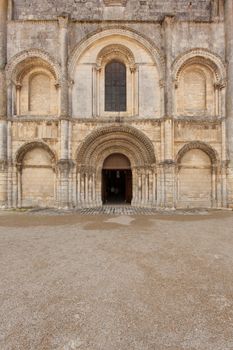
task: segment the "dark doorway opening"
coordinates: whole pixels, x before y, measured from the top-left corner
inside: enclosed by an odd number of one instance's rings
[[[109,170],[103,169],[102,174],[102,194],[103,204],[131,204],[132,198],[132,174],[131,170],[127,169],[114,170],[114,169]]]

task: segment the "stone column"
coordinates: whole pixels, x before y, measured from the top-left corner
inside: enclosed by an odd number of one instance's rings
[[[72,204],[69,200],[69,185],[70,181],[69,180],[69,176],[73,169],[74,164],[72,160],[66,159],[60,159],[58,163],[58,167],[60,176],[59,191],[59,208],[68,209]]]
[[[165,113],[163,123],[163,131],[162,138],[163,148],[162,160],[164,175],[164,206],[167,208],[174,208],[174,191],[172,182],[176,179],[170,177],[173,172],[174,164],[174,152],[173,148],[174,144],[174,134],[173,111],[173,97],[172,90],[173,86],[172,79],[172,35],[174,28],[174,17],[165,17],[163,24],[164,47],[166,60],[165,69],[164,94],[165,95],[164,102],[164,111]]]
[[[7,0],[0,0],[0,93],[0,154],[0,207],[7,207],[7,95],[6,84],[5,67],[7,58],[7,23],[6,25],[7,17]]]
[[[68,69],[67,65],[68,61],[68,29],[69,17],[66,15],[58,17],[59,31],[59,40],[60,54],[61,70],[60,93],[60,158],[59,162],[60,176],[60,202],[59,206],[63,208],[68,208],[71,204],[71,199],[69,195],[69,177],[71,169],[70,165],[71,163],[69,158],[70,154],[70,142],[69,138],[70,130],[69,102],[69,92],[68,73]]]
[[[227,143],[227,148],[229,161],[228,178],[228,205],[233,207],[233,97],[232,99],[233,93],[233,33],[233,0],[225,0],[225,35],[226,49],[227,71],[227,75],[228,79],[227,83],[226,100],[226,121]]]

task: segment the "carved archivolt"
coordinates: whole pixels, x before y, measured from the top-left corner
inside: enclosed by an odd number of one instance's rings
[[[210,157],[212,164],[212,165],[216,165],[218,163],[219,159],[217,152],[209,145],[203,142],[199,141],[193,141],[183,146],[179,152],[178,153],[176,158],[177,164],[180,164],[183,157],[187,152],[194,149],[198,149],[203,151],[204,152]]]
[[[178,82],[181,73],[183,69],[192,64],[198,64],[209,67],[213,71],[217,83],[224,83],[226,80],[226,70],[225,66],[220,57],[213,53],[205,49],[196,48],[188,51],[177,58],[174,62],[172,67],[173,73],[173,80]]]
[[[44,74],[50,77],[50,78],[54,78],[57,82],[56,77],[53,71],[52,72],[49,65],[43,61],[37,59],[33,59],[30,63],[30,65],[28,61],[24,63],[23,67],[21,66],[22,69],[19,69],[18,72],[19,72],[13,81],[17,82],[16,83],[16,84],[20,84],[22,80],[26,75],[30,73],[30,80],[34,75],[39,74]]]
[[[126,64],[128,64],[132,70],[135,66],[135,61],[133,53],[128,48],[123,45],[119,44],[115,45],[109,45],[101,50],[98,55],[97,58],[97,62],[96,60],[97,67],[101,67],[106,64],[112,60],[116,58],[116,59],[121,61]]]
[[[69,60],[69,65],[68,65],[70,77],[73,77],[74,73],[75,67],[80,58],[83,53],[95,43],[99,40],[108,37],[112,36],[117,35],[128,38],[137,42],[141,46],[149,53],[157,67],[160,75],[160,79],[163,79],[164,75],[165,65],[164,58],[158,48],[154,46],[154,45],[151,41],[135,31],[128,28],[122,27],[115,27],[107,28],[103,30],[99,30],[95,32],[90,36],[90,35],[82,40],[73,51]]]
[[[156,161],[152,142],[150,141],[148,137],[138,130],[130,126],[111,126],[97,129],[86,138],[77,151],[76,157],[78,166],[97,166],[98,162],[104,161],[103,155],[106,157],[112,153],[122,153],[130,159],[132,166],[149,166],[154,165]]]
[[[27,143],[20,147],[18,151],[16,152],[15,161],[17,165],[21,165],[26,154],[28,152],[36,148],[41,148],[48,152],[51,158],[51,162],[53,166],[56,162],[56,156],[55,154],[47,144],[41,141],[34,141],[36,142],[31,142]]]
[[[37,49],[33,49],[29,50],[26,50],[17,54],[11,59],[6,67],[6,72],[7,80],[17,81],[19,75],[22,76],[30,69],[30,70],[34,67],[42,67],[48,69],[53,75],[56,81],[59,82],[61,79],[61,69],[59,64],[47,53],[41,50]]]

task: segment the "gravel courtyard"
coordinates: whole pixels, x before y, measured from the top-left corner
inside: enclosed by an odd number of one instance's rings
[[[184,350],[233,350],[233,212],[173,213],[149,215],[91,215],[47,213],[42,211],[33,213],[0,212],[0,350]]]

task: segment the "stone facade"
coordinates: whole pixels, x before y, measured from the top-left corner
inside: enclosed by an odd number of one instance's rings
[[[0,0],[0,206],[9,208],[42,206],[66,208],[102,206],[104,199],[103,188],[106,159],[110,159],[109,164],[114,164],[113,155],[118,155],[114,171],[122,171],[119,155],[123,155],[130,165],[131,180],[127,183],[131,188],[131,193],[126,189],[131,205],[136,207],[179,208],[206,207],[218,208],[233,207],[233,0],[162,0],[78,0],[56,1]],[[106,67],[111,62],[121,62],[126,70],[126,111],[106,111],[105,99],[106,87]]]

